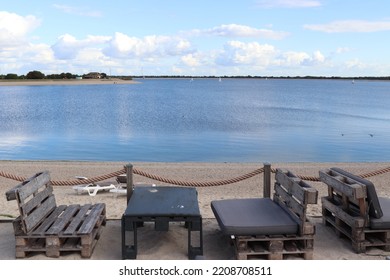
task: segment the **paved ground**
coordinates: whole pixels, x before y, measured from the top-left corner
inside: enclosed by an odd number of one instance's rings
[[[146,224],[145,227],[139,230],[139,251],[137,259],[146,260],[183,260],[187,259],[187,230],[180,224],[171,224],[169,232],[154,232],[152,224]],[[340,260],[344,259],[355,260],[375,260],[385,259],[390,253],[377,249],[373,249],[364,254],[355,254],[352,250],[349,242],[345,239],[341,239],[336,236],[332,229],[323,225],[320,218],[310,218],[316,225],[316,233],[314,255],[314,259],[321,260]],[[204,259],[209,260],[229,260],[234,259],[234,252],[226,237],[222,236],[215,219],[203,219],[204,239]],[[121,234],[120,229],[121,225],[120,220],[109,220],[98,242],[91,259],[100,260],[121,260]],[[11,260],[15,259],[15,244],[12,223],[8,222],[0,222],[0,260]],[[75,253],[62,255],[60,258],[70,260],[81,259],[80,255]],[[28,257],[28,259],[35,259],[42,260],[49,259],[43,254],[35,254]]]

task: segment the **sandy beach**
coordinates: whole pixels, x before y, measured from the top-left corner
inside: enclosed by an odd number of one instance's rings
[[[52,80],[48,79],[40,80],[0,80],[0,86],[33,86],[56,85],[82,85],[117,84],[134,84],[139,82],[131,80],[126,80],[115,78],[111,78],[109,79],[74,79],[66,80],[68,79],[60,80]]]
[[[134,168],[160,176],[176,180],[204,182],[223,180],[233,178],[263,167],[263,163],[162,163],[132,162]],[[123,169],[127,162],[84,162],[62,161],[0,161],[0,171],[20,176],[29,177],[38,172],[46,170],[50,172],[52,180],[74,180],[75,176],[95,177]],[[220,238],[217,224],[210,207],[211,200],[245,197],[261,197],[263,193],[263,173],[246,180],[232,184],[215,187],[197,187],[200,209],[205,225],[205,235],[211,238]],[[317,237],[314,254],[315,259],[382,259],[390,253],[377,249],[367,254],[355,254],[351,249],[348,242],[340,240],[327,228],[321,225],[321,204],[319,199],[317,205],[312,206],[309,210],[309,216],[317,225]],[[56,196],[57,204],[81,204],[99,202],[106,203],[108,217],[118,228],[119,220],[124,211],[126,204],[126,195],[118,195],[108,192],[102,192],[94,197],[84,194],[77,194],[71,186],[55,186],[54,191]],[[385,162],[381,163],[271,163],[272,168],[285,168],[297,175],[318,177],[319,170],[334,167],[339,167],[356,174],[362,174],[382,169],[388,167],[390,163]],[[5,192],[19,183],[18,181],[0,177],[0,188],[2,195],[0,199],[1,219],[6,220],[8,216],[15,217],[19,214],[15,201],[6,201]],[[390,173],[367,178],[374,183],[379,196],[390,197]],[[205,246],[205,255],[214,259],[230,257],[225,248],[221,246],[223,255],[216,252],[222,241],[215,243],[215,239],[211,248]],[[134,175],[134,184],[145,184],[168,185],[139,175]],[[169,255],[169,247],[164,247],[161,252],[153,256],[140,254],[140,258],[163,258],[167,255],[174,259],[181,257]],[[327,194],[326,185],[320,182],[311,182],[307,182],[319,191],[319,198]],[[9,238],[13,237],[12,232],[8,229]],[[115,183],[115,177],[107,180]],[[7,248],[12,251],[12,246],[6,244]],[[1,227],[9,223],[0,223]],[[97,251],[105,249],[97,247]],[[121,257],[116,254],[112,258]]]

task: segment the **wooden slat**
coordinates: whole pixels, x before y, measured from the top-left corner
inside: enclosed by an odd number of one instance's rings
[[[80,226],[84,219],[86,214],[89,210],[91,208],[91,204],[87,204],[82,206],[77,214],[68,226],[63,233],[65,235],[73,235],[76,231],[79,226]]]
[[[16,200],[16,191],[22,187],[22,186],[26,184],[31,180],[39,176],[43,172],[36,174],[19,184],[6,192],[6,195],[7,201]]]
[[[343,211],[341,207],[334,204],[325,197],[323,197],[322,200],[322,204],[323,208],[327,209],[332,213],[338,218],[340,219],[351,227],[356,228],[363,228],[365,225],[365,221],[363,217],[355,217],[348,214],[347,212]]]
[[[333,188],[338,191],[356,200],[362,198],[366,198],[366,189],[365,185],[358,182],[354,180],[340,174],[332,170],[327,170],[323,171],[319,171],[320,180]]]
[[[20,213],[22,216],[27,215],[36,207],[40,204],[49,196],[53,193],[53,189],[52,186],[48,186],[37,194],[30,200],[28,201],[24,204],[19,205],[20,207]]]
[[[104,210],[105,208],[105,204],[101,203],[97,204],[95,204],[86,218],[80,228],[77,233],[80,234],[86,234],[90,233],[95,226],[101,214]]]
[[[300,226],[298,227],[302,227],[303,223],[303,218],[294,213],[290,208],[286,206],[285,202],[280,198],[282,197],[276,196],[274,195],[273,199],[282,209],[288,213],[289,213],[290,217]]]
[[[36,209],[31,213],[27,216],[22,218],[23,223],[25,232],[27,233],[38,225],[51,211],[56,208],[55,199],[53,194],[52,196],[48,197],[48,199],[41,204],[39,208]]]
[[[67,207],[66,205],[60,205],[41,223],[39,227],[34,230],[32,234],[35,235],[44,235],[44,234],[48,228],[52,225],[57,218]]]
[[[23,203],[25,199],[34,193],[40,188],[50,182],[50,176],[48,172],[46,171],[47,172],[38,173],[36,177],[31,177],[30,181],[26,181],[21,184],[21,186],[16,189],[18,202],[19,202]]]
[[[281,197],[280,198],[279,202],[280,202],[286,205],[289,209],[295,213],[300,217],[303,219],[305,216],[305,212],[306,208],[305,206],[301,204],[290,195],[277,183],[275,183],[275,196]]]
[[[281,185],[287,189],[289,193],[293,195],[296,199],[300,200],[304,204],[316,204],[318,197],[318,191],[293,174],[289,170],[278,169],[276,175],[275,174],[276,181],[280,183]]]
[[[66,226],[66,225],[70,223],[70,221],[78,210],[79,210],[80,206],[81,205],[71,205],[66,208],[66,209],[56,220],[50,228],[46,231],[46,235],[56,235],[60,233]]]

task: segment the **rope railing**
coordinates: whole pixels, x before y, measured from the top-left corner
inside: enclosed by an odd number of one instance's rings
[[[224,180],[205,182],[183,181],[178,180],[174,180],[162,177],[145,172],[134,168],[132,173],[136,174],[158,181],[171,184],[184,186],[201,187],[205,187],[218,186],[236,183],[245,180],[262,173],[264,170],[264,168],[260,168],[246,174],[232,178]]]
[[[181,186],[204,187],[220,186],[225,185],[236,183],[251,178],[264,172],[264,168],[256,169],[248,173],[235,177],[228,179],[213,181],[206,182],[202,182],[179,180],[172,179],[153,174],[134,168],[133,169],[133,173],[151,179],[165,183]],[[126,168],[119,169],[120,170],[103,175],[81,180],[51,180],[52,185],[57,186],[68,186],[84,184],[94,183],[115,177],[126,173]],[[22,182],[28,179],[27,177],[19,176],[6,172],[0,170],[0,177]],[[390,167],[358,175],[363,178],[371,177],[383,174],[390,172]],[[297,175],[301,179],[307,181],[319,182],[320,178],[315,176]],[[276,168],[271,168],[271,173],[276,173]]]

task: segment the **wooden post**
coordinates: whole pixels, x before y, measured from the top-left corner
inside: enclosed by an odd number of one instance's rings
[[[126,178],[127,186],[126,184],[127,192],[127,201],[128,203],[132,195],[133,191],[133,165],[129,163],[125,166],[126,170]]]
[[[263,185],[263,197],[266,198],[270,198],[271,196],[271,164],[269,163],[264,163],[264,168]]]

